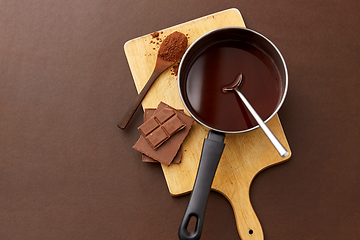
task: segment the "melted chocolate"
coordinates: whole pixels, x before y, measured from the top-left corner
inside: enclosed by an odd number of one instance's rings
[[[187,74],[186,86],[187,104],[194,116],[203,123],[215,129],[226,131],[242,131],[258,125],[234,91],[227,93],[222,92],[222,88],[232,82],[239,73],[243,73],[243,81],[239,89],[252,105],[264,121],[275,111],[280,100],[281,92],[280,78],[279,73],[270,57],[259,49],[250,44],[237,41],[227,41],[214,44],[198,55]]]

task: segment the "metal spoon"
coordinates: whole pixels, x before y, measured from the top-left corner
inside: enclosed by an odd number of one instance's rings
[[[223,93],[224,92],[235,91],[243,102],[254,118],[266,135],[276,149],[280,155],[282,157],[286,157],[290,154],[289,153],[279,141],[263,121],[251,105],[247,100],[244,95],[240,92],[239,88],[242,82],[243,77],[242,73],[238,74],[235,81],[230,86],[226,86],[222,88]]]

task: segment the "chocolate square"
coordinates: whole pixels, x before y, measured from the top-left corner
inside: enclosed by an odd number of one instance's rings
[[[175,112],[171,109],[163,109],[163,110],[159,112],[156,115],[156,119],[160,122],[158,123],[162,124],[168,120],[173,116],[175,115]]]
[[[140,126],[138,128],[142,133],[145,137],[146,136],[151,133],[154,129],[158,128],[159,126],[158,122],[153,118],[151,118],[145,122]]]
[[[145,138],[154,149],[155,149],[163,143],[168,139],[169,139],[169,137],[162,127],[158,127],[148,135]]]
[[[178,116],[176,114],[172,117],[162,125],[162,127],[170,136],[174,134],[179,131],[185,127],[184,123],[180,120]]]

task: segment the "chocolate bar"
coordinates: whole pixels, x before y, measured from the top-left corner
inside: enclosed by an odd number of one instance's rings
[[[157,148],[177,132],[184,128],[185,124],[181,121],[174,110],[169,108],[164,108],[164,109],[156,113],[148,120],[144,123],[138,128],[142,133],[145,138],[151,146],[155,149]]]
[[[163,164],[168,165],[173,161],[179,150],[185,138],[188,134],[194,121],[193,118],[185,114],[180,111],[174,109],[165,103],[161,102],[158,106],[154,114],[155,114],[165,108],[174,110],[183,123],[186,125],[184,129],[175,134],[165,142],[164,142],[162,146],[156,149],[156,150],[151,147],[145,139],[143,135],[140,135],[140,137],[133,147],[135,149],[146,155],[150,158],[154,159]]]
[[[144,122],[145,122],[153,115],[156,110],[155,108],[146,108],[148,109],[144,109]],[[142,162],[153,163],[159,163],[159,161],[155,160],[152,158],[144,154],[142,154]],[[172,161],[172,163],[179,163],[181,162],[182,152],[180,147],[176,155]],[[179,110],[179,111],[183,113],[183,110]],[[143,137],[142,135],[141,137]]]

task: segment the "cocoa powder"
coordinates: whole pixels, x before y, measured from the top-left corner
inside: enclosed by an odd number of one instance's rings
[[[173,62],[175,62],[179,60],[185,52],[188,44],[188,39],[184,34],[177,31],[175,31],[166,37],[162,43],[161,43],[158,54],[158,57],[166,61]]]
[[[177,76],[178,74],[179,65],[177,64],[172,66],[172,71],[171,75],[173,75]]]
[[[157,38],[159,36],[159,32],[155,32],[150,35],[154,38]]]

